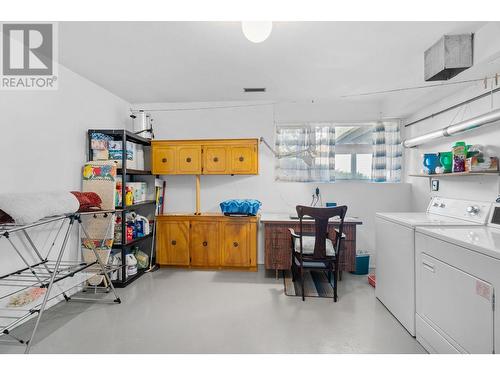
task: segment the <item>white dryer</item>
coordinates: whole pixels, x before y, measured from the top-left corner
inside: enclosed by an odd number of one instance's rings
[[[495,297],[500,289],[500,204],[494,204],[488,226],[443,227],[437,228],[425,227],[417,228],[416,242],[416,339],[431,353],[495,353],[500,351],[500,309],[495,308]]]
[[[415,337],[415,314],[416,310],[415,293],[415,228],[422,226],[442,227],[447,226],[473,225],[484,226],[487,220],[491,203],[435,197],[429,203],[426,212],[412,212],[376,213],[376,296],[407,330],[411,335]]]

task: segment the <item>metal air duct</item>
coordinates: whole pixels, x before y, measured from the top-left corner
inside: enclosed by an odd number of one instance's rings
[[[447,137],[478,128],[485,125],[500,121],[500,109],[497,109],[490,112],[446,127],[439,130],[434,131],[415,137],[404,140],[402,145],[406,148],[416,147],[429,141],[443,137]]]
[[[458,35],[445,35],[431,47],[424,52],[424,77],[425,81],[433,81],[448,80],[465,70],[469,68],[473,65],[473,34],[462,34]]]

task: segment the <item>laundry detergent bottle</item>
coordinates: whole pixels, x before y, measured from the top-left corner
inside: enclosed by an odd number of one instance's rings
[[[452,166],[452,172],[464,172],[465,170],[465,163],[467,155],[466,143],[464,142],[457,142],[453,145],[452,150],[453,163]]]

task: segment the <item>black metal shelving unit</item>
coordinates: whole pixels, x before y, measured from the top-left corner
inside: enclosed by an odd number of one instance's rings
[[[126,276],[126,255],[132,246],[142,244],[148,245],[140,249],[146,253],[151,257],[152,255],[151,250],[155,240],[152,233],[143,237],[137,238],[129,242],[125,242],[126,236],[126,218],[127,212],[134,210],[139,210],[146,215],[151,214],[155,217],[156,203],[154,199],[127,206],[116,207],[117,214],[121,215],[122,244],[113,244],[113,249],[121,252],[122,266],[121,278],[113,282],[114,286],[119,287],[125,287],[137,279],[145,273],[146,269],[139,269],[135,275]],[[133,182],[134,176],[152,175],[151,171],[147,170],[127,169],[127,141],[139,144],[145,146],[151,146],[151,141],[124,129],[89,129],[87,134],[88,138],[88,161],[93,161],[93,155],[91,145],[91,135],[94,133],[101,133],[107,135],[112,136],[115,141],[122,141],[122,148],[123,152],[122,159],[122,167],[117,169],[117,174],[122,176],[122,204],[125,205],[126,187],[126,182]]]

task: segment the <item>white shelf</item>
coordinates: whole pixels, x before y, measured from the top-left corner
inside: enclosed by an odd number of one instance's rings
[[[410,174],[409,177],[422,177],[431,178],[452,177],[462,177],[467,176],[465,177],[476,176],[499,176],[500,172],[496,171],[490,172],[485,171],[483,172],[457,172],[453,173],[431,174]]]

